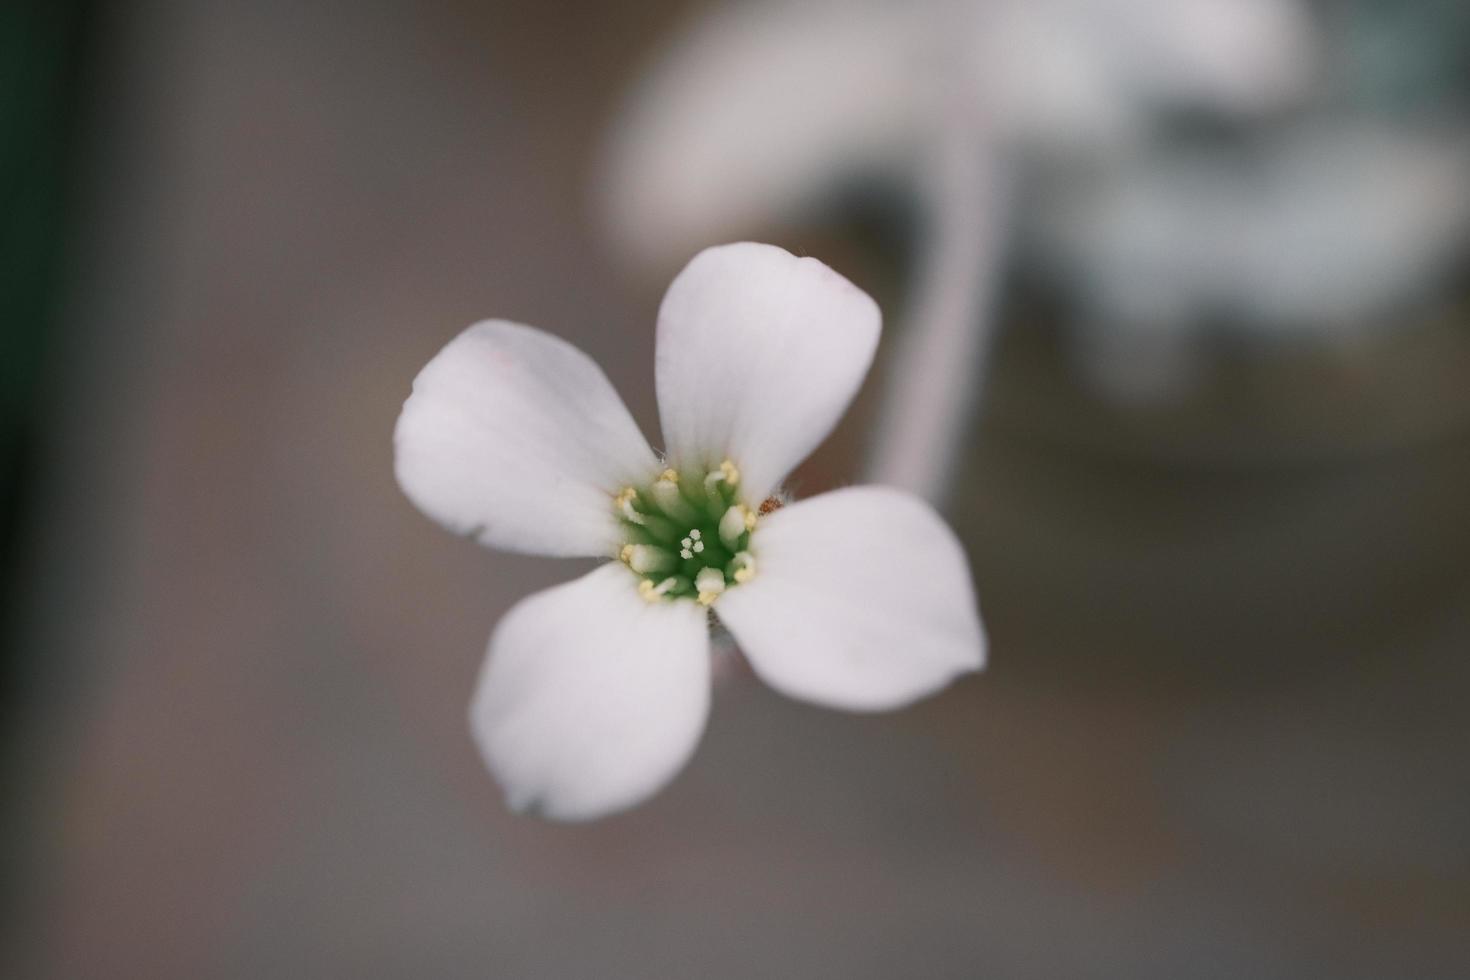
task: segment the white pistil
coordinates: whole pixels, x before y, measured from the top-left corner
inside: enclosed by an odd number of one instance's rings
[[[756,565],[753,555],[747,551],[736,553],[729,566],[730,575],[736,583],[743,583],[748,581],[755,575]]]
[[[706,567],[699,572],[695,580],[695,586],[697,593],[697,600],[701,605],[708,606],[712,604],[725,589],[726,585],[723,573],[718,569]]]
[[[738,548],[740,537],[755,527],[756,515],[742,504],[735,504],[726,510],[719,523],[718,532],[722,542],[732,550]]]

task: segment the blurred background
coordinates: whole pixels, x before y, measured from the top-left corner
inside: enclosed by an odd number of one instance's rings
[[[0,11],[0,650],[0,977],[1463,977],[1470,971],[1470,12],[1462,0],[809,0],[795,3],[265,0],[257,3],[54,0]],[[593,354],[653,435],[652,323],[662,288],[699,246],[741,238],[771,240],[829,263],[878,298],[888,325],[874,376],[838,433],[795,477],[800,494],[863,478],[927,392],[944,396],[914,439],[940,475],[923,481],[968,546],[992,647],[988,671],[897,715],[853,716],[788,703],[737,668],[720,683],[706,739],[686,773],[645,807],[589,826],[553,826],[506,812],[466,733],[465,707],[491,625],[513,602],[581,567],[490,553],[446,534],[412,509],[392,480],[391,428],[416,371],[465,324],[495,315],[550,328]],[[963,353],[947,381],[921,367],[925,338]]]

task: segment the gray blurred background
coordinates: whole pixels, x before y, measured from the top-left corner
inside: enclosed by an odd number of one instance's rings
[[[488,315],[540,324],[591,352],[653,434],[652,323],[660,293],[682,258],[629,261],[605,229],[606,142],[657,57],[714,3],[383,2],[69,2],[13,6],[3,24],[5,491],[0,976],[25,978],[486,977],[1456,977],[1470,972],[1470,285],[1457,208],[1470,199],[1460,156],[1447,159],[1449,197],[1405,217],[1384,203],[1427,157],[1409,140],[1349,180],[1348,153],[1314,149],[1278,167],[1273,147],[1322,122],[1356,133],[1430,119],[1437,139],[1464,140],[1470,25],[1457,2],[1319,4],[1308,9],[1325,69],[1295,103],[1242,120],[1160,111],[1146,150],[1099,182],[1085,159],[1017,149],[1013,227],[995,307],[1000,330],[946,510],[970,551],[992,647],[988,671],[897,715],[849,716],[787,702],[736,668],[720,682],[708,735],[686,773],[645,807],[589,826],[556,826],[508,814],[467,737],[465,707],[491,625],[515,600],[581,567],[491,553],[439,531],[394,486],[390,431],[414,374],[458,329]],[[874,294],[899,337],[923,231],[891,183],[858,181],[791,219],[736,230],[820,257]],[[1221,227],[1244,199],[1274,215],[1307,201],[1321,254],[1346,256],[1359,232],[1398,224],[1381,253],[1406,263],[1389,285],[1343,299],[1364,273],[1295,269],[1270,234]],[[803,494],[857,479],[889,365],[884,347],[875,378],[837,434],[796,476]],[[1221,268],[1223,253],[1245,273],[1166,303],[1139,291]],[[1258,266],[1306,288],[1299,294],[1251,278]],[[1072,189],[1079,210],[1043,211]]]

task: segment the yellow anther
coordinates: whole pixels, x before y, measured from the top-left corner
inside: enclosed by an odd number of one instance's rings
[[[741,536],[751,530],[755,524],[755,516],[745,505],[736,503],[730,506],[721,518],[718,527],[718,533],[723,543],[732,550],[739,547]]]
[[[633,503],[638,499],[638,491],[631,487],[627,487],[614,498],[615,509],[619,512],[623,518],[635,524],[646,525],[646,518],[633,507]]]
[[[682,523],[694,522],[699,516],[695,510],[680,494],[678,473],[670,467],[664,470],[652,484],[650,490],[654,501],[664,515]]]
[[[647,578],[641,581],[638,588],[639,593],[646,601],[654,602],[660,599],[678,583],[672,576],[661,581],[658,585],[653,585]]]
[[[634,546],[631,544],[626,544],[620,549],[619,560],[626,564],[630,563],[634,552]]]
[[[633,571],[642,574],[671,571],[677,566],[677,561],[671,552],[661,547],[644,544],[631,544],[624,547],[622,555],[623,559]]]
[[[731,576],[736,583],[744,583],[750,580],[755,574],[756,564],[752,555],[748,552],[743,551],[736,554],[731,563],[732,569]]]
[[[697,600],[701,605],[708,606],[712,604],[721,593],[725,590],[726,584],[723,573],[716,568],[704,568],[696,575],[695,585],[697,592]]]
[[[710,471],[706,476],[704,482],[707,493],[715,493],[714,488],[717,483],[723,482],[732,487],[738,484],[740,479],[740,471],[730,460],[726,459],[720,465],[718,469]]]

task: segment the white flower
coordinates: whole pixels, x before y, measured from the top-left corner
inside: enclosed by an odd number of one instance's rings
[[[742,243],[705,250],[674,280],[658,312],[656,386],[667,457],[656,457],[602,371],[580,351],[547,333],[503,321],[480,322],[454,339],[419,374],[395,429],[396,473],[405,493],[432,518],[491,547],[554,556],[603,556],[614,560],[573,581],[526,598],[495,629],[471,709],[472,732],[512,806],[560,819],[589,819],[634,805],[662,787],[687,762],[703,730],[709,704],[711,610],[735,637],[758,676],[788,696],[850,711],[892,709],[937,691],[957,675],[983,666],[984,641],[965,559],[954,535],[925,503],[894,489],[856,486],[778,508],[778,483],[830,432],[868,371],[881,325],[874,301],[825,265],[767,245]]]

